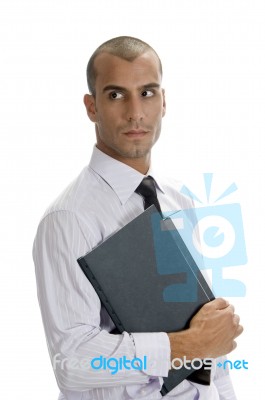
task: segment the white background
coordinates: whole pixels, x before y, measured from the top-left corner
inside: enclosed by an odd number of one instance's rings
[[[0,7],[1,72],[0,105],[1,155],[1,291],[1,398],[16,399],[56,399],[58,391],[48,356],[36,295],[34,269],[31,254],[32,243],[39,219],[48,205],[88,162],[94,142],[94,128],[87,118],[82,101],[86,88],[85,70],[88,59],[94,49],[105,40],[118,35],[133,35],[149,42],[160,54],[164,67],[164,78],[168,107],[163,126],[163,135],[154,151],[154,160],[163,171],[169,171],[182,180],[201,198],[204,192],[202,173],[214,172],[213,197],[222,193],[233,181],[239,188],[225,202],[240,202],[242,208],[248,256],[248,265],[225,270],[230,277],[239,278],[247,285],[247,297],[232,299],[245,327],[245,332],[238,340],[238,349],[229,356],[232,360],[243,359],[249,361],[249,370],[231,371],[238,399],[263,398],[263,389],[261,357],[264,353],[264,337],[261,333],[261,324],[264,313],[264,205],[265,51],[265,4],[263,0],[159,0],[99,0],[95,1],[69,0],[1,1]]]

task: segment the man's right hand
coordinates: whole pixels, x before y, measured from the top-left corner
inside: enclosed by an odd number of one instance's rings
[[[188,359],[201,358],[199,359],[210,358],[215,358],[229,353],[236,348],[236,344],[235,339],[243,332],[243,328],[239,323],[239,316],[234,313],[234,307],[227,301],[221,298],[218,298],[204,305],[191,320],[189,328],[183,331],[168,334],[171,347],[171,358],[183,358],[185,355]]]

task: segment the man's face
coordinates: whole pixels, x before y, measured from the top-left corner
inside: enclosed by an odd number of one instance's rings
[[[96,77],[95,88],[96,96],[88,95],[85,96],[85,102],[88,114],[90,118],[96,124],[97,147],[104,152],[114,158],[126,163],[131,159],[143,159],[150,158],[150,150],[159,137],[161,129],[161,122],[165,112],[165,105],[164,92],[161,88],[161,76],[158,59],[153,52],[148,51],[131,62],[122,59],[107,53],[103,53],[97,56],[95,60]]]

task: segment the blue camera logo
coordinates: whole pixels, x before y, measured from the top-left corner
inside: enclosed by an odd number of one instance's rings
[[[194,209],[197,222],[192,225],[190,214],[191,210],[182,211],[176,214],[177,224],[183,228],[178,230],[193,257],[200,269],[212,269],[212,282],[215,295],[220,296],[236,296],[241,297],[245,295],[245,286],[240,280],[223,279],[222,274],[223,268],[236,266],[246,264],[247,260],[242,219],[240,204],[227,204],[229,205],[211,206]]]
[[[235,266],[245,264],[247,260],[245,246],[244,234],[242,220],[241,209],[239,204],[227,204],[229,205],[212,206],[199,208],[192,210],[184,210],[177,213],[175,218],[177,219],[176,225],[183,227],[178,229],[183,239],[198,265],[202,269]],[[190,213],[195,211],[196,221],[195,225],[191,223]]]
[[[247,258],[241,210],[240,205],[232,203],[233,204],[212,205],[166,213],[165,218],[170,218],[173,222],[189,251],[193,259],[201,270],[206,269],[212,269],[212,290],[216,296],[232,296],[241,297],[245,296],[246,291],[244,283],[236,279],[223,279],[223,268],[232,267],[247,264]],[[164,255],[159,250],[166,239],[166,231],[155,229],[154,234],[156,253],[157,267],[159,274],[174,274],[174,269],[176,264],[173,259],[165,261]],[[204,174],[205,187],[208,201],[209,201],[212,179],[212,174]],[[186,291],[187,295],[183,301],[187,301],[189,296],[192,296],[193,288],[189,286],[189,278],[190,272],[186,270]],[[202,203],[185,185],[181,192],[195,201]],[[236,185],[232,184],[214,203],[223,198],[237,189]],[[175,292],[179,290],[184,292],[184,285],[178,284],[179,288],[174,288]],[[166,294],[170,289],[169,287],[164,290]],[[171,301],[168,295],[165,301]]]

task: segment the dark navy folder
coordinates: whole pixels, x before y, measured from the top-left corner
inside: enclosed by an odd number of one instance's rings
[[[154,205],[153,205],[90,252],[77,260],[84,273],[91,283],[120,333],[124,331],[131,332],[173,332],[186,329],[191,319],[201,306],[214,298],[214,296],[176,228],[170,219],[164,220],[157,211]],[[168,378],[164,378],[163,395],[171,390],[185,378],[204,384],[209,384],[209,371],[182,368],[178,370],[170,369]]]

